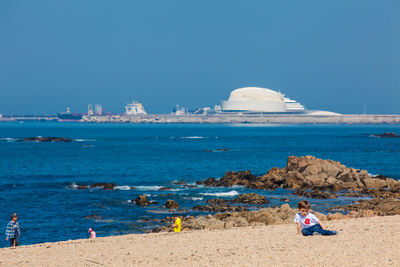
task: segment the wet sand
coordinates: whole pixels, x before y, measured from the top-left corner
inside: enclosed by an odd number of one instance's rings
[[[309,266],[400,266],[400,216],[387,216],[323,222],[328,228],[339,231],[339,236],[319,236],[305,237],[296,234],[296,224],[238,228],[225,230],[199,231],[176,233],[159,233],[136,235],[129,235],[99,238],[92,240],[76,240],[0,249],[0,266]]]

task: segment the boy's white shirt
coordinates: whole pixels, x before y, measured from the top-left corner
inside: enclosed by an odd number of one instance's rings
[[[305,216],[303,216],[299,213],[297,213],[294,218],[294,222],[296,223],[300,223],[303,230],[303,228],[305,228],[310,227],[319,223],[318,218],[314,215],[311,213],[309,213]]]

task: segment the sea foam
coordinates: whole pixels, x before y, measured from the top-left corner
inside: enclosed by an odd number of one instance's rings
[[[227,197],[239,195],[239,194],[236,190],[232,190],[232,191],[227,192],[223,192],[207,193],[200,193],[201,195],[210,196]]]
[[[160,186],[135,186],[136,188],[136,190],[145,191],[156,191],[160,189],[161,188],[163,187]]]
[[[207,138],[209,137],[197,136],[188,136],[186,137],[179,137],[182,139],[202,139]]]

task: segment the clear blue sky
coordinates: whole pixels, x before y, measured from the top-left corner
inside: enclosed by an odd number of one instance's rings
[[[218,0],[158,0],[124,0],[114,1],[92,0],[24,0],[0,0],[0,113],[53,113],[64,110],[69,105],[74,112],[85,112],[89,103],[100,103],[109,112],[123,112],[125,104],[132,100],[141,101],[149,113],[169,113],[176,104],[190,108],[212,106],[227,98],[233,89],[248,86],[258,86],[282,91],[289,97],[302,103],[309,109],[320,109],[346,113],[362,113],[365,103],[367,113],[400,113],[400,0],[337,0],[333,1],[265,0],[252,1]]]

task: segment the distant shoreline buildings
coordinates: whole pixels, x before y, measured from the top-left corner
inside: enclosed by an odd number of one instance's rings
[[[210,115],[214,114],[227,115],[249,114],[260,115],[287,114],[305,114],[319,116],[335,116],[341,114],[327,111],[314,111],[308,110],[300,103],[287,97],[282,93],[267,88],[255,87],[243,87],[231,91],[228,99],[221,101],[221,105],[215,105],[213,109],[209,107],[194,108],[192,111],[178,105],[173,109],[172,114],[176,116],[195,115]],[[87,114],[77,113],[71,113],[68,107],[67,112],[57,113],[59,120],[80,120],[86,116],[103,116],[103,110],[101,104],[96,104],[94,112],[92,104],[89,104]],[[140,116],[148,114],[145,109],[143,103],[136,101],[132,101],[125,106],[125,113],[119,115],[124,116]]]
[[[285,115],[300,116],[339,116],[343,114],[326,111],[316,110],[307,110],[301,103],[287,97],[283,93],[266,88],[256,87],[243,87],[231,91],[227,100],[222,100],[220,105],[215,105],[214,108],[206,107],[195,108],[190,110],[189,109],[178,105],[173,109],[171,114],[149,114],[146,111],[142,103],[137,101],[133,101],[125,105],[125,112],[121,114],[104,113],[102,105],[98,104],[94,104],[94,110],[92,104],[88,104],[88,108],[87,113],[71,113],[69,106],[66,112],[59,112],[56,116],[52,115],[0,115],[3,120],[17,118],[28,118],[32,120],[36,117],[39,120],[50,120],[57,119],[60,121],[104,121],[106,116],[114,118],[125,118],[120,121],[127,121],[131,120],[136,122],[135,116],[140,120],[143,116],[154,117],[157,122],[157,115],[161,117],[169,117],[174,116],[178,117],[191,116],[194,118],[199,116],[216,115],[220,118],[232,116],[281,116]]]

